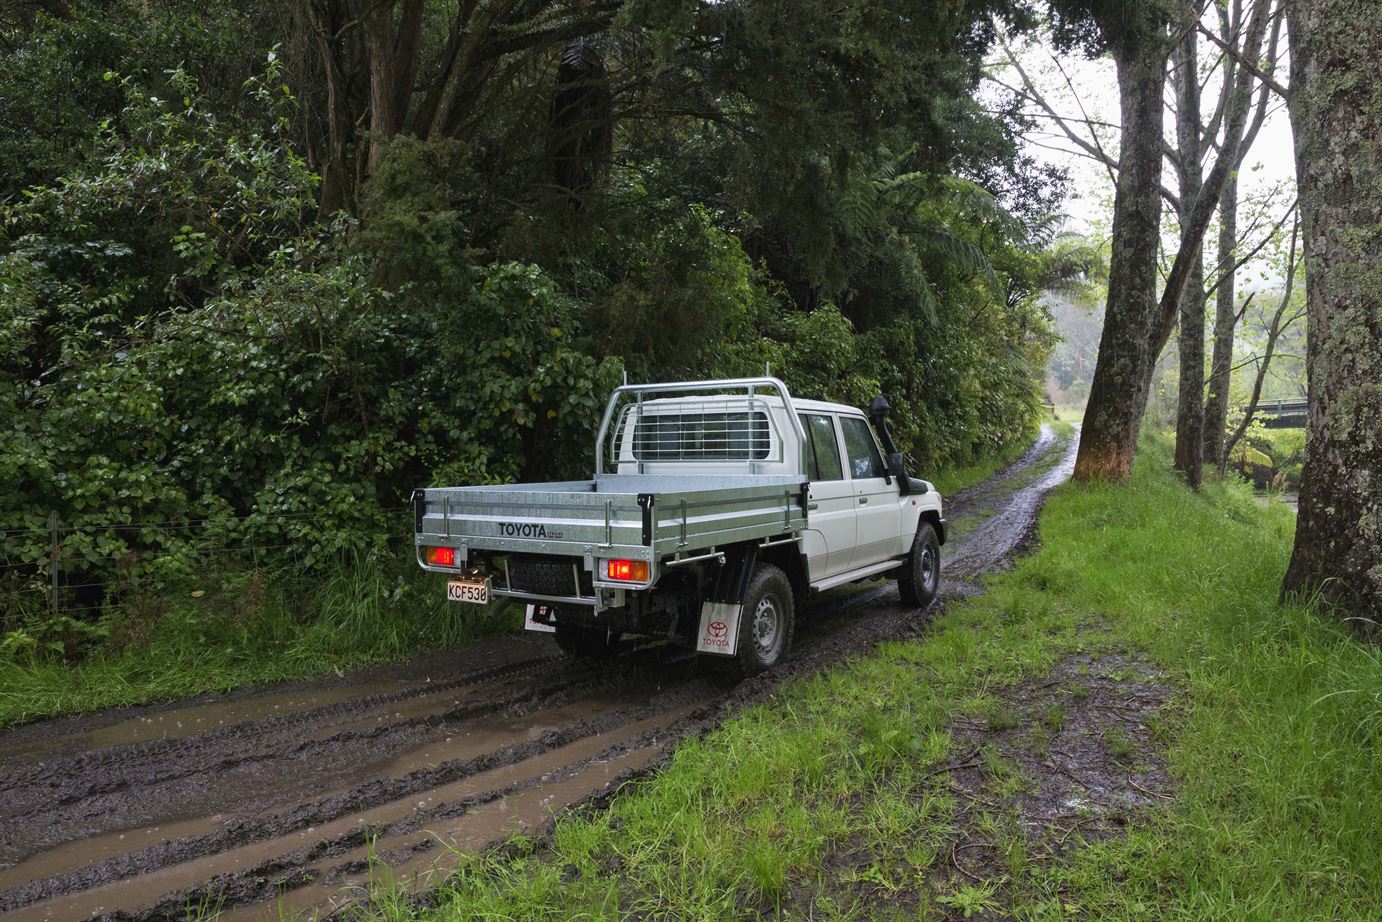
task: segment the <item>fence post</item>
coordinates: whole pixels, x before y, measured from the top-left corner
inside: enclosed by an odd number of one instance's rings
[[[50,545],[50,613],[55,619],[58,613],[59,547],[60,534],[58,515],[55,511],[51,511],[49,517]]]

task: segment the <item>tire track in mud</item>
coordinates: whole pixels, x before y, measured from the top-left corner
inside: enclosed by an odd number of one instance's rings
[[[71,754],[59,751],[51,760],[33,763],[8,773],[7,792],[15,819],[26,815],[22,807],[27,789],[32,788],[38,801],[47,807],[73,802],[135,783],[167,782],[197,770],[201,754],[216,751],[222,768],[274,753],[276,746],[299,739],[301,729],[333,725],[336,720],[353,720],[409,702],[426,702],[457,689],[498,678],[500,687],[560,661],[560,656],[533,657],[500,667],[486,668],[438,683],[427,682],[395,692],[370,694],[288,715],[266,717],[251,723],[236,723],[198,736],[175,728],[164,738]],[[101,778],[101,773],[118,772],[128,764],[132,771],[113,780]],[[87,779],[90,785],[84,789],[74,788],[68,778]],[[73,742],[64,738],[56,742],[69,745]]]
[[[923,631],[930,614],[901,607],[891,580],[844,587],[819,596],[804,610],[791,658],[771,674],[739,682],[721,665],[669,648],[641,648],[611,663],[566,661],[542,636],[521,635],[483,642],[444,659],[436,655],[347,677],[36,724],[0,733],[0,920],[187,919],[189,906],[221,907],[225,919],[276,918],[279,909],[325,913],[362,896],[375,862],[387,863],[396,879],[413,874],[418,888],[446,867],[449,850],[476,851],[493,845],[515,830],[544,834],[559,811],[610,797],[622,782],[657,769],[680,738],[705,731],[744,704],[769,698],[782,682],[829,666],[886,640]],[[1075,440],[1060,440],[1046,427],[1021,458],[983,483],[946,501],[949,520],[974,526],[948,545],[943,601],[974,591],[968,580],[1005,563],[1031,534],[1043,498],[1073,467]]]
[[[1042,453],[1034,455],[1029,451],[1018,464],[999,474],[1000,482],[1009,482],[1024,471],[1033,470],[1036,476],[1025,486],[1009,493],[997,514],[981,521],[976,530],[959,545],[949,561],[948,572],[951,578],[969,579],[991,571],[1006,563],[1034,533],[1041,508],[1049,492],[1070,478],[1073,473],[1078,447],[1078,433],[1063,443],[1052,436],[1050,427],[1043,425],[1038,444],[1047,439],[1046,448]],[[960,496],[956,517],[964,517],[988,497],[990,502],[996,491],[992,479]]]

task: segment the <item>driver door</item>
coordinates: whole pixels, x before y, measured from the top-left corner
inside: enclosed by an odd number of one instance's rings
[[[867,421],[861,417],[840,416],[840,423],[854,495],[856,514],[856,539],[850,569],[857,569],[897,557],[900,543],[901,511],[898,487],[885,468],[880,450]]]
[[[801,413],[800,418],[806,437],[807,475],[809,479],[808,528],[803,534],[803,546],[808,559],[809,577],[812,581],[844,572],[850,568],[856,536],[855,486],[845,475],[834,417],[823,413]]]

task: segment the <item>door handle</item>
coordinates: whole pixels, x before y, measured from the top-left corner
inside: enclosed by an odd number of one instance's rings
[[[819,507],[819,503],[808,503],[808,511],[816,511]]]
[[[858,504],[868,504],[868,497],[859,497]]]

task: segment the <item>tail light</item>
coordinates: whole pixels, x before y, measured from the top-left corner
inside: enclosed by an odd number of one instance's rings
[[[437,566],[445,566],[450,567],[455,566],[456,556],[456,549],[452,547],[434,547],[430,546],[426,548],[424,558],[427,564]]]
[[[606,565],[606,575],[609,580],[632,582],[647,582],[649,569],[647,561],[637,560],[607,560]]]

